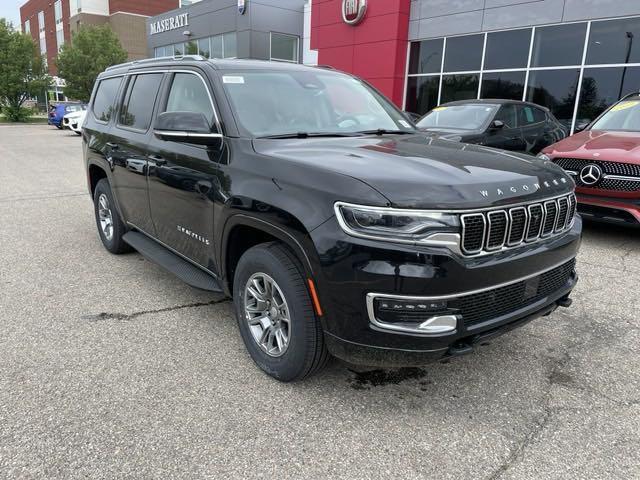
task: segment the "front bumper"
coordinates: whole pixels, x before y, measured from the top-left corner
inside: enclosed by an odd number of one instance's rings
[[[606,223],[640,227],[640,199],[636,198],[625,198],[600,196],[577,193],[578,205],[578,210],[585,219]]]
[[[538,284],[530,281],[575,259],[579,247],[582,227],[580,218],[576,218],[573,227],[560,237],[483,257],[462,257],[444,248],[404,246],[353,238],[343,233],[336,221],[330,221],[313,231],[311,235],[319,255],[320,267],[315,276],[324,313],[323,321],[328,347],[333,355],[353,363],[390,366],[417,365],[432,359],[467,352],[481,339],[503,333],[532,319],[549,313],[560,305],[568,305],[568,296],[577,282],[577,276],[571,263],[570,272],[552,289],[507,309],[499,303],[516,288],[538,288]],[[392,328],[399,324],[404,327],[412,325],[395,321],[386,323],[377,318],[373,302],[379,297],[394,300],[414,300],[435,305],[442,301],[450,302],[435,316],[450,317],[434,323],[435,329],[418,329],[422,321],[413,323],[413,329]],[[497,306],[483,310],[483,317],[464,313],[459,300],[483,292],[489,293],[479,301]],[[473,322],[468,321],[471,315],[477,316]]]

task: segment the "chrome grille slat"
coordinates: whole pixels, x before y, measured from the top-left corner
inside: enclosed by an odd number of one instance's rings
[[[548,238],[561,233],[572,227],[574,217],[576,213],[576,196],[572,194],[551,200],[513,207],[500,208],[461,215],[462,233],[461,245],[463,254],[468,255],[477,255],[483,253],[491,253]]]

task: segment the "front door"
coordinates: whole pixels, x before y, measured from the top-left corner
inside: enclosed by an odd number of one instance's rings
[[[514,151],[523,151],[525,147],[520,128],[518,128],[516,110],[514,104],[506,104],[501,106],[494,119],[500,121],[505,125],[501,128],[495,128],[489,127],[484,144],[491,147]]]
[[[216,189],[217,177],[220,173],[219,163],[223,150],[190,144],[163,140],[154,136],[149,145],[149,190],[151,213],[158,239],[180,254],[217,274],[214,262],[213,239],[214,201]],[[171,74],[158,114],[165,112],[201,112],[209,119],[213,132],[218,132],[215,110],[210,88],[205,79],[198,72],[181,71]]]
[[[150,125],[157,96],[163,77],[163,73],[128,75],[123,95],[121,106],[117,113],[116,125],[111,128],[107,145],[109,152],[109,160],[113,169],[113,188],[121,209],[125,221],[150,234],[154,234],[154,229],[150,214],[147,181],[147,147],[151,136]]]

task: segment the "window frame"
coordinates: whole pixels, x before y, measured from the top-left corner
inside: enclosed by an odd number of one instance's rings
[[[607,22],[613,22],[636,19],[640,22],[640,15],[628,15],[614,18],[587,20],[582,20],[527,26],[520,26],[477,33],[473,32],[462,34],[437,37],[431,37],[410,41],[407,50],[404,91],[402,107],[404,110],[408,104],[409,79],[413,77],[434,77],[438,79],[439,85],[437,95],[437,102],[431,108],[442,104],[443,76],[448,75],[479,74],[477,99],[482,99],[481,92],[484,73],[493,73],[525,72],[525,79],[523,89],[523,97],[517,101],[526,101],[530,83],[530,73],[538,71],[551,70],[567,70],[578,69],[579,73],[572,118],[570,120],[570,134],[574,134],[582,93],[582,85],[586,69],[591,69],[621,67],[640,67],[640,62],[599,64],[591,64],[587,62],[587,55],[591,34],[591,25],[601,25]],[[545,27],[560,26],[573,24],[586,24],[581,60],[578,64],[541,67],[532,67],[534,43],[539,30]],[[530,30],[530,40],[527,65],[523,68],[485,69],[485,61],[487,50],[487,41],[488,35],[499,32],[522,30]],[[447,41],[452,38],[473,35],[484,35],[484,41],[482,49],[482,62],[479,70],[450,72],[445,69],[445,60],[447,52]],[[442,60],[439,72],[430,73],[410,73],[410,53],[414,44],[424,41],[440,39],[443,41]]]

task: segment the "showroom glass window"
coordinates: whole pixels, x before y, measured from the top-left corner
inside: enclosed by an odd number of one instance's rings
[[[590,122],[612,104],[627,94],[640,89],[640,17],[521,28],[478,34],[428,39],[411,43],[409,55],[405,105],[407,111],[422,114],[436,106],[454,100],[480,98],[500,98],[531,101],[547,107],[564,124],[570,128]]]
[[[294,63],[299,63],[299,38],[293,35],[289,35],[271,32],[270,37],[270,60],[275,61],[280,61]]]
[[[200,55],[206,58],[237,58],[237,43],[236,32],[230,32],[224,34],[192,40],[185,43],[181,43],[154,48],[154,55],[156,58],[165,56]]]

